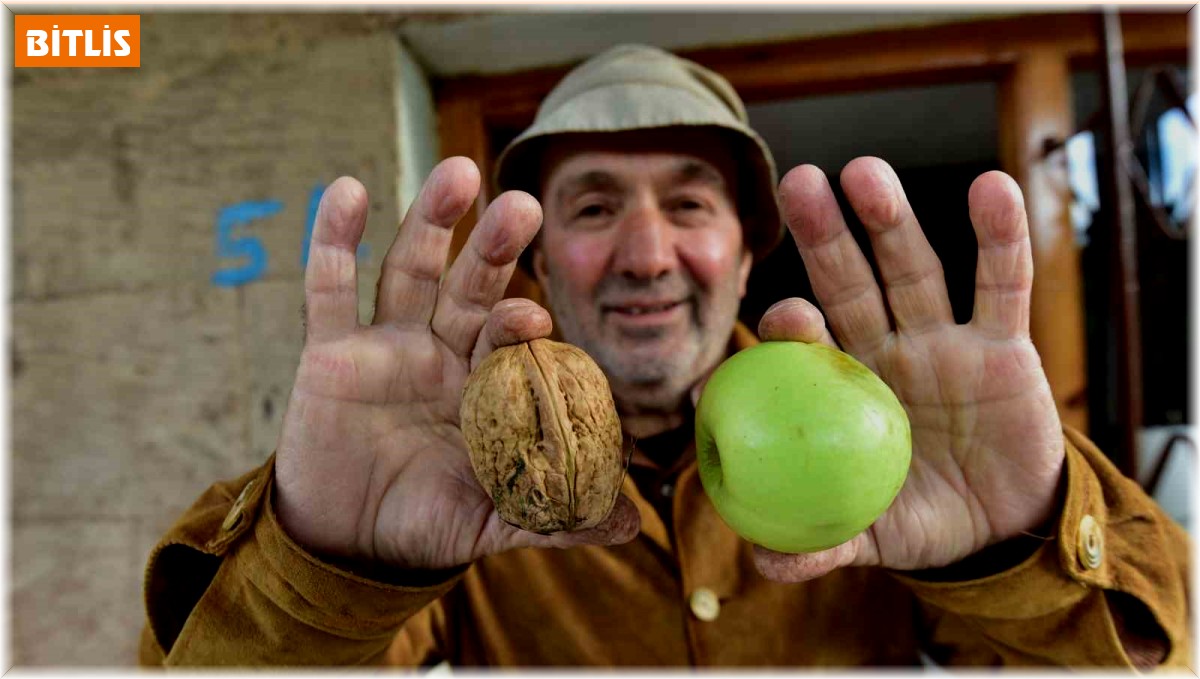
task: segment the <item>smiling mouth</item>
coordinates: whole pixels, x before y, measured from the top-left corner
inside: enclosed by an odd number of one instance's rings
[[[686,299],[680,301],[670,302],[654,305],[605,305],[602,309],[606,312],[613,312],[625,315],[634,316],[642,316],[665,312],[669,311],[686,303]]]

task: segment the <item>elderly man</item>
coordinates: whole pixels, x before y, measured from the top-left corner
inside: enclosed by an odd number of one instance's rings
[[[321,201],[306,276],[306,340],[275,456],[262,469],[208,491],[155,549],[146,573],[148,624],[141,658],[147,664],[422,664],[444,659],[463,665],[914,665],[925,657],[947,664],[1188,664],[1185,535],[1083,437],[1062,428],[1027,328],[1032,262],[1021,194],[1007,175],[986,173],[970,188],[970,213],[979,244],[974,315],[966,325],[953,322],[942,271],[891,169],[878,159],[857,159],[840,173],[845,192],[869,233],[882,284],[849,233],[823,172],[807,165],[787,173],[776,200],[774,163],[729,84],[708,70],[655,49],[619,46],[579,66],[550,93],[533,124],[500,157],[497,182],[506,191],[491,203],[456,260],[444,271],[452,229],[477,197],[481,176],[469,160],[453,157],[436,167],[403,222],[379,278],[374,320],[363,326],[357,318],[355,252],[365,226],[367,196],[354,179],[335,181]],[[914,449],[910,476],[890,509],[866,532],[824,553],[794,555],[771,552],[740,539],[720,520],[698,481],[692,436],[693,403],[708,373],[731,352],[757,341],[735,318],[752,263],[779,241],[781,217],[793,233],[824,315],[802,299],[783,300],[766,313],[757,331],[762,339],[837,344],[878,373],[899,396],[911,420]],[[471,369],[497,347],[551,334],[551,313],[528,300],[500,298],[525,248],[529,267],[546,293],[560,334],[595,357],[609,378],[625,433],[638,444],[622,494],[607,521],[590,530],[542,536],[506,525],[474,478],[458,422],[462,386]]]

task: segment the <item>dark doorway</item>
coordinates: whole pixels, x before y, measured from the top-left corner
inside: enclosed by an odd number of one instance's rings
[[[896,169],[911,205],[944,269],[953,312],[957,323],[969,322],[972,313],[977,242],[969,217],[967,197],[970,184],[980,174],[998,168],[998,161],[915,168]],[[773,303],[787,297],[801,297],[821,307],[812,293],[803,264],[790,233],[786,233],[781,245],[753,269],[740,314],[741,321],[754,330],[762,315]],[[830,178],[850,230],[870,260],[870,245],[863,227],[847,203],[834,175]]]

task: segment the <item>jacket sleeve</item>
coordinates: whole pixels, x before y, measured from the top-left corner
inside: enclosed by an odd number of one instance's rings
[[[1066,431],[1065,497],[1052,536],[1016,565],[993,575],[964,581],[939,582],[898,574],[898,578],[910,586],[921,602],[926,625],[927,652],[941,664],[1055,665],[1144,667],[1155,664],[1181,668],[1191,666],[1188,600],[1189,538],[1133,481],[1123,476],[1093,444],[1075,431]]]
[[[405,574],[402,584],[378,582],[328,564],[305,552],[281,528],[273,511],[274,456],[265,465],[233,481],[218,484],[207,490],[152,550],[145,574],[144,591],[147,620],[142,636],[139,661],[143,665],[338,665],[396,663],[409,665],[432,664],[442,658],[445,618],[439,598],[453,587],[466,567],[438,573]]]

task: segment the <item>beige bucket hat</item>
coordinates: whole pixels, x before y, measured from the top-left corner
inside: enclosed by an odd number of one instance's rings
[[[492,181],[497,192],[514,189],[536,192],[541,148],[554,134],[607,133],[684,126],[702,126],[717,129],[743,148],[735,150],[743,166],[738,170],[746,188],[738,198],[746,244],[758,262],[781,240],[783,227],[776,200],[778,177],[773,157],[765,142],[749,126],[745,106],[731,85],[722,76],[698,64],[653,47],[620,44],[584,62],[565,76],[542,102],[533,124],[504,148],[497,161]]]

